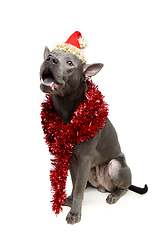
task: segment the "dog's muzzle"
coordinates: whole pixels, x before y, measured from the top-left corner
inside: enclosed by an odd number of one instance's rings
[[[43,73],[41,79],[41,84],[47,87],[49,87],[52,89],[50,90],[55,90],[60,84],[57,82],[52,73],[50,70],[51,69],[46,69]]]

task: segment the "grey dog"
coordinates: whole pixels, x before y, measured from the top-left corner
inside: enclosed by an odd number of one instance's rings
[[[107,203],[112,204],[116,203],[129,189],[141,194],[147,192],[147,185],[143,188],[139,188],[131,185],[131,172],[126,162],[125,157],[121,150],[116,131],[108,118],[104,127],[96,134],[94,138],[82,143],[74,145],[72,152],[72,160],[70,164],[73,189],[71,194],[66,200],[65,205],[71,207],[71,209],[66,217],[67,223],[72,224],[79,222],[81,219],[81,210],[84,193],[85,188],[90,185],[102,192],[110,192],[106,200]],[[78,106],[85,98],[85,94],[87,90],[87,84],[86,79],[95,75],[102,69],[103,64],[99,63],[93,64],[83,64],[74,54],[60,50],[50,51],[46,46],[44,53],[44,61],[41,66],[40,73],[41,82],[40,87],[43,92],[50,94],[55,110],[60,116],[65,124],[69,122]]]

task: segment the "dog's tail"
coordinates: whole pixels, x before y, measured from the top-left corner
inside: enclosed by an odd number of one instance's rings
[[[145,188],[142,188],[132,185],[129,187],[129,191],[130,190],[139,194],[143,194],[147,193],[148,189],[148,187],[146,183],[144,187]]]

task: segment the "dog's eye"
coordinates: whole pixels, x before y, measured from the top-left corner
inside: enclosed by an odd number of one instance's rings
[[[73,65],[72,61],[68,61],[67,63],[69,66],[73,66]]]

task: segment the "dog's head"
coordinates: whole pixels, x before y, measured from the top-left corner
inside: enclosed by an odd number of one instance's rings
[[[40,71],[40,81],[41,79],[40,89],[45,93],[53,94],[63,96],[61,97],[72,94],[78,87],[82,81],[85,81],[85,79],[93,76],[99,72],[103,66],[104,65],[100,63],[94,64],[82,64],[82,62],[73,54],[69,52],[66,52],[62,50],[55,50],[51,52],[48,48],[49,47],[46,47],[44,53],[44,61],[41,66]]]

